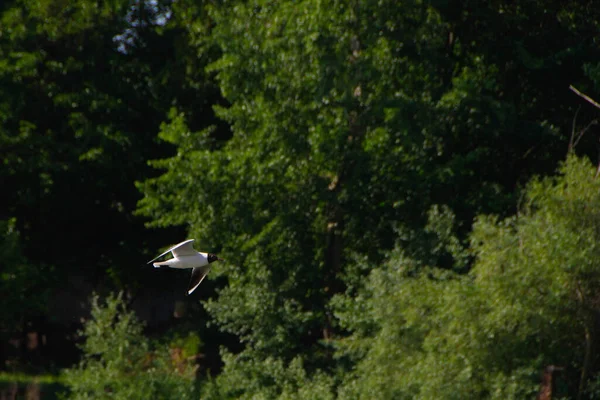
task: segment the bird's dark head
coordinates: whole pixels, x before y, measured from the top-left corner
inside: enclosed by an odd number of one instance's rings
[[[211,263],[215,261],[222,261],[224,260],[220,258],[216,255],[212,253],[209,253],[208,256],[208,262]]]

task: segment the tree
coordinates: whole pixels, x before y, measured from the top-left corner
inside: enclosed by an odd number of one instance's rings
[[[194,398],[195,384],[195,367],[187,360],[175,359],[167,346],[153,343],[143,335],[143,327],[132,312],[126,309],[121,294],[117,296],[111,295],[102,303],[97,295],[92,297],[91,306],[91,318],[85,324],[82,334],[86,339],[81,347],[83,353],[83,358],[79,365],[64,372],[64,381],[69,391],[69,398],[76,399],[190,399]]]
[[[329,340],[344,334],[332,314],[331,298],[336,294],[356,290],[369,265],[378,265],[400,236],[401,248],[419,264],[453,266],[444,251],[433,254],[438,243],[424,230],[428,211],[434,204],[447,204],[456,214],[464,238],[474,216],[482,211],[507,215],[516,208],[517,187],[535,173],[549,174],[567,149],[558,127],[566,124],[565,115],[573,116],[574,104],[558,101],[559,87],[537,84],[536,65],[527,57],[529,44],[494,52],[477,44],[492,42],[506,27],[495,17],[501,4],[488,3],[475,15],[462,6],[453,11],[439,3],[366,1],[349,4],[333,1],[273,2],[257,1],[216,4],[208,8],[214,25],[200,48],[219,46],[220,58],[210,66],[230,107],[216,107],[217,114],[231,125],[232,137],[216,141],[209,130],[191,130],[186,116],[174,112],[159,136],[178,146],[178,155],[151,162],[165,174],[138,184],[144,196],[138,211],[152,219],[151,226],[189,225],[189,232],[206,247],[222,254],[228,259],[209,279],[217,278],[218,296],[205,302],[206,308],[223,331],[237,335],[245,348],[234,356],[223,356],[228,363],[215,385],[231,382],[231,376],[254,368],[254,364],[235,360],[270,360],[284,367],[299,358],[310,377],[336,368]],[[573,78],[582,79],[581,60],[547,59],[543,65],[552,71],[579,69]],[[566,21],[557,27],[569,40],[554,43],[568,51],[583,34],[579,27]],[[522,33],[523,20],[540,18],[532,8],[512,9],[508,27]],[[515,48],[524,50],[514,74],[520,84],[518,96],[513,81],[503,80],[502,69],[513,61]],[[558,106],[560,112],[542,113],[529,102],[528,93]],[[236,393],[253,390],[247,380],[240,380]],[[496,29],[483,34],[469,26],[490,26]],[[265,381],[282,391],[276,377]],[[571,2],[562,10],[556,2],[555,12],[568,12]],[[522,95],[521,91],[530,85],[538,86]],[[221,286],[225,276],[229,285]]]
[[[165,115],[168,107],[149,100],[158,97],[159,81],[152,76],[159,73],[160,65],[151,65],[143,60],[147,47],[137,46],[125,54],[118,51],[114,38],[128,28],[125,18],[127,1],[98,4],[81,0],[64,7],[52,1],[15,3],[4,11],[2,23],[8,35],[3,35],[0,45],[2,55],[2,142],[3,153],[8,154],[2,178],[4,184],[14,188],[2,200],[2,212],[16,218],[22,236],[24,253],[34,264],[50,266],[55,262],[61,266],[54,273],[58,279],[77,267],[80,271],[83,259],[89,276],[99,280],[109,264],[117,265],[139,257],[140,243],[132,247],[131,238],[139,237],[143,226],[141,222],[132,221],[130,212],[138,197],[132,182],[150,172],[144,167],[146,156],[160,153],[161,148],[151,139],[160,122],[160,109]],[[145,31],[138,34],[140,41],[157,33]],[[113,279],[118,280],[122,270],[113,267]],[[68,244],[73,251],[65,257],[64,247]],[[103,238],[111,232],[114,240],[108,241]]]
[[[541,371],[548,365],[564,366],[562,395],[570,394],[577,398],[592,398],[588,385],[598,372],[597,350],[593,344],[597,335],[598,317],[597,293],[600,282],[598,214],[600,183],[589,160],[571,155],[562,166],[558,177],[532,181],[527,190],[525,203],[519,215],[502,220],[495,216],[479,216],[471,236],[471,251],[475,258],[473,267],[467,276],[420,266],[398,252],[383,265],[372,271],[364,291],[354,298],[338,297],[338,315],[343,325],[353,333],[349,338],[339,341],[340,355],[359,359],[356,370],[340,388],[341,398],[391,398],[524,398],[534,396],[539,387]]]
[[[211,56],[192,46],[191,28],[196,34],[207,21],[201,19],[202,5],[184,1],[94,1],[22,0],[2,3],[0,7],[0,146],[1,162],[0,181],[6,190],[0,201],[0,220],[9,221],[12,231],[19,234],[19,262],[1,269],[3,274],[21,276],[29,270],[26,283],[7,293],[12,315],[24,318],[19,325],[3,319],[5,335],[16,334],[35,319],[33,330],[48,332],[47,354],[55,354],[52,365],[65,366],[77,354],[67,344],[78,318],[72,316],[87,297],[90,286],[102,291],[117,288],[137,293],[177,284],[175,275],[144,273],[139,269],[148,255],[183,232],[180,228],[149,233],[142,218],[132,215],[140,195],[133,182],[156,174],[146,160],[174,153],[173,147],[155,139],[160,125],[174,106],[187,115],[195,128],[216,124],[211,105],[220,101],[218,90],[203,68]],[[50,294],[48,302],[37,301],[45,294]],[[74,306],[66,312],[63,303]],[[48,307],[31,307],[34,302]]]

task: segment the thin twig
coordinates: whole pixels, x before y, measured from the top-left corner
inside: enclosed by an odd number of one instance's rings
[[[571,136],[569,144],[569,151],[572,151],[573,149],[574,138],[575,136],[576,122],[577,116],[581,108],[581,104],[577,109],[574,117],[572,125],[572,129]]]
[[[576,147],[579,142],[583,136],[592,126],[596,125],[598,121],[596,120],[592,120],[585,128],[580,131],[579,135],[573,144],[573,147]]]
[[[571,90],[579,96],[581,97],[596,107],[600,109],[600,104],[598,103],[588,96],[584,94],[571,85],[569,87],[570,91]]]
[[[594,120],[587,126],[581,131],[577,139],[573,142],[574,133],[575,127],[575,120],[573,122],[573,127],[570,145],[569,146],[571,151],[573,147],[576,146],[584,134],[591,126],[596,124],[598,120]],[[578,90],[572,85],[570,84],[569,89],[579,96],[600,110],[600,104],[595,101],[591,98]],[[600,174],[600,163],[599,161],[597,171],[595,177],[596,179]],[[576,118],[577,114],[576,113],[575,118]]]

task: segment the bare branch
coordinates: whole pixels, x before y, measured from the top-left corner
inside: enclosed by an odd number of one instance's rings
[[[598,123],[598,121],[596,120],[592,120],[585,128],[580,131],[579,135],[573,144],[573,147],[577,146],[577,145],[583,136],[590,128]]]
[[[572,151],[573,149],[573,145],[575,136],[576,122],[577,116],[581,108],[581,104],[577,109],[574,117],[572,125],[572,129],[571,136],[569,144],[569,151]]]
[[[570,85],[569,88],[571,90],[579,96],[581,97],[587,101],[591,104],[600,109],[600,104],[598,103],[588,96],[584,94],[575,88],[574,86]]]
[[[575,138],[576,119],[579,111],[579,107],[574,118],[573,123],[571,137],[569,145],[569,151],[572,151],[573,149],[579,142],[583,136],[592,126],[597,124],[599,122],[596,119],[592,121],[584,128],[580,131],[577,138]],[[595,101],[591,98],[578,90],[572,85],[570,85],[569,89],[582,98],[600,110],[600,104]],[[600,163],[599,161],[596,176],[597,178],[600,174]]]

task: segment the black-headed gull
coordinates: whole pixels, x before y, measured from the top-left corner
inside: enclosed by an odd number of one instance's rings
[[[147,263],[152,263],[155,268],[159,268],[164,266],[172,268],[185,269],[192,269],[192,273],[191,278],[187,292],[189,296],[200,284],[210,270],[210,264],[215,261],[223,261],[219,257],[214,254],[210,253],[197,252],[193,247],[192,243],[195,239],[189,239],[174,246]],[[172,252],[173,258],[165,261],[153,263],[154,261],[170,252]]]

